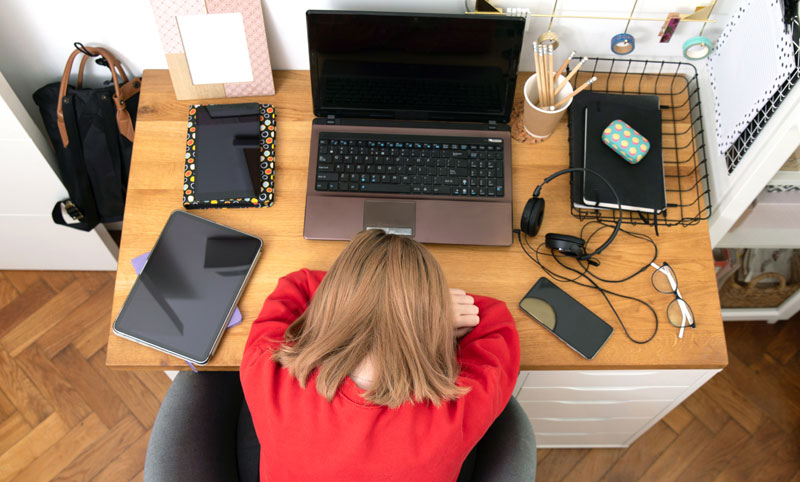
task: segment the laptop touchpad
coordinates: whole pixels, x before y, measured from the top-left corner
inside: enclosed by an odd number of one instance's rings
[[[382,229],[390,234],[413,236],[415,232],[416,206],[416,202],[410,201],[364,200],[364,229]]]

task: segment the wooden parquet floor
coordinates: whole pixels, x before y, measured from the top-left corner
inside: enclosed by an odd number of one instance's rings
[[[1,271],[0,276],[0,481],[97,480],[118,481],[141,480],[149,434],[161,401],[170,385],[170,380],[162,371],[112,371],[105,366],[105,346],[107,341],[114,283],[113,273],[93,272]]]
[[[168,377],[159,371],[112,371],[104,366],[113,288],[113,273],[0,271],[0,481],[95,480],[125,481],[141,480],[146,447],[158,407],[170,384]],[[761,322],[728,323],[725,327],[731,364],[627,449],[539,450],[537,481],[748,481],[800,481],[800,316],[772,326]]]

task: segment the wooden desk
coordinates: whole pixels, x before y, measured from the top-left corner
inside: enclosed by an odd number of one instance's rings
[[[516,240],[511,247],[428,246],[442,265],[452,286],[506,301],[517,322],[522,351],[519,391],[544,384],[529,375],[551,370],[570,370],[579,376],[585,370],[604,370],[603,374],[618,375],[637,369],[636,374],[683,373],[684,386],[692,388],[667,397],[673,407],[728,363],[707,224],[702,222],[690,227],[659,228],[658,262],[668,261],[678,276],[681,291],[695,313],[697,329],[687,329],[682,340],[664,316],[671,297],[657,293],[650,284],[650,270],[630,281],[610,288],[637,295],[651,304],[659,315],[659,332],[651,342],[641,346],[628,341],[602,296],[593,290],[569,284],[560,286],[615,328],[613,336],[593,360],[585,360],[524,314],[516,304],[543,272],[525,256]],[[268,101],[277,107],[276,168],[276,201],[272,208],[254,209],[197,210],[193,213],[263,238],[263,254],[239,304],[245,322],[227,331],[207,369],[237,369],[251,322],[280,277],[299,268],[327,269],[346,243],[304,240],[302,236],[312,109],[308,71],[275,71],[276,96],[258,98],[226,99],[219,102]],[[147,70],[141,92],[111,321],[116,317],[137,276],[128,260],[151,249],[172,210],[182,209],[181,196],[186,120],[190,101],[176,101],[167,71]],[[521,211],[534,186],[550,173],[568,166],[567,128],[565,119],[550,139],[540,145],[513,143],[513,220],[518,225]],[[184,361],[109,334],[107,365],[116,368],[187,369]],[[569,214],[568,176],[562,176],[543,188],[547,209],[542,231],[577,235],[583,223]],[[649,259],[651,247],[622,235],[602,254],[598,273],[612,278],[629,273]],[[648,311],[632,302],[613,300],[632,336],[640,340],[649,336],[654,325]],[[566,381],[564,372],[560,384],[576,388],[596,385]],[[632,229],[653,236],[653,227],[637,226]],[[522,73],[517,84],[517,97],[528,74]],[[638,427],[638,433],[656,422],[649,423]]]

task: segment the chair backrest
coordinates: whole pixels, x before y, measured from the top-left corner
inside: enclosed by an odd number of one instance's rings
[[[259,459],[260,449],[250,413],[244,400],[238,372],[180,372],[174,381],[163,401],[154,425],[148,446],[144,474],[144,481],[224,480],[257,481],[259,473]],[[464,462],[458,482],[529,482],[535,480],[536,466],[536,445],[534,432],[527,416],[515,398],[511,397],[510,401]]]

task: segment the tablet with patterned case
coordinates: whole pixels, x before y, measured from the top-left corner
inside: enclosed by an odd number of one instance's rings
[[[189,110],[185,148],[185,160],[183,194],[183,204],[186,209],[234,207],[270,207],[274,201],[275,141],[275,107],[269,104],[245,103],[241,104],[192,105]]]

